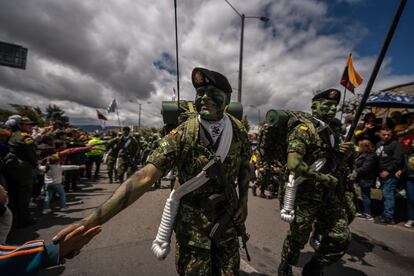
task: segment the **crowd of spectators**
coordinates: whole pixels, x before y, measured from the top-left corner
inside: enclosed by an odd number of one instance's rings
[[[14,115],[0,126],[0,244],[5,242],[11,227],[22,228],[35,224],[37,221],[33,215],[33,209],[40,205],[38,209],[42,207],[42,214],[45,215],[52,212],[51,201],[56,196],[59,200],[60,211],[66,211],[66,192],[81,190],[79,184],[81,180],[99,179],[100,162],[105,152],[105,141],[101,139],[101,134],[96,133],[92,135],[80,129],[65,126],[61,123],[53,122],[44,127],[38,127],[30,118]],[[92,177],[93,164],[96,169]]]
[[[414,227],[414,115],[407,114],[405,117],[400,112],[396,111],[391,113],[390,117],[384,120],[378,120],[373,112],[365,115],[362,121],[358,126],[355,132],[355,139],[358,146],[355,162],[356,182],[360,188],[361,192],[362,200],[361,212],[357,214],[357,217],[368,220],[373,220],[371,212],[371,188],[377,188],[381,189],[382,193],[383,212],[377,222],[383,224],[395,224],[395,211],[397,191],[404,190],[407,200],[407,221],[404,226],[411,228]]]

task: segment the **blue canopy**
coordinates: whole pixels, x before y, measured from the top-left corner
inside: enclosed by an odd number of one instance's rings
[[[366,104],[366,106],[375,107],[396,108],[414,108],[414,96],[401,95],[395,94],[390,94],[386,93],[388,94],[384,94],[376,96],[371,96],[368,100]]]

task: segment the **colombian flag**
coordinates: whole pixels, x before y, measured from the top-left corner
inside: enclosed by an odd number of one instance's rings
[[[347,89],[353,93],[354,93],[354,89],[359,86],[362,82],[363,78],[358,74],[353,66],[352,57],[352,53],[350,53],[347,62],[346,66],[341,79],[341,84]]]

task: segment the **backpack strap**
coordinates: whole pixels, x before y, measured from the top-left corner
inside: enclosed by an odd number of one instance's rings
[[[183,144],[183,149],[181,153],[182,155],[182,159],[185,160],[189,153],[191,148],[195,148],[194,147],[197,142],[199,129],[199,124],[197,116],[191,116],[185,123],[186,125],[181,141]]]

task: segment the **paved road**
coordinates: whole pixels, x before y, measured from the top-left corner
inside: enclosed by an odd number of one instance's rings
[[[46,271],[41,275],[175,275],[174,257],[172,253],[162,262],[156,260],[150,251],[150,245],[156,233],[164,203],[169,192],[166,181],[161,190],[150,190],[145,196],[104,225],[102,233],[83,249],[79,256],[75,259],[68,261],[66,265],[53,268]],[[352,224],[353,240],[348,252],[339,263],[331,267],[326,271],[326,275],[414,275],[414,231],[408,230],[400,226],[382,226],[369,222],[357,220]],[[281,222],[278,216],[278,200],[268,200],[260,198],[251,197],[249,201],[249,214],[247,222],[247,228],[251,235],[249,246],[252,261],[248,264],[244,260],[242,266],[242,275],[275,275],[280,256],[281,246],[288,227],[286,223]],[[50,241],[51,237],[62,227],[78,220],[87,215],[90,210],[104,201],[118,185],[109,184],[105,178],[98,182],[91,182],[84,184],[82,192],[68,193],[69,210],[41,216],[39,223],[30,228],[13,232],[9,237],[9,242],[21,242],[31,239],[43,239]],[[306,247],[302,253],[298,267],[293,268],[295,275],[300,275],[300,270],[312,254],[311,248]]]

